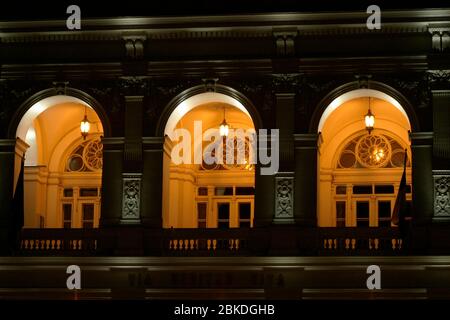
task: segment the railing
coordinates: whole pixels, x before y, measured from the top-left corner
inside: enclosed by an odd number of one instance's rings
[[[141,254],[155,256],[224,256],[283,255],[285,251],[280,251],[279,246],[283,247],[283,243],[278,239],[272,238],[274,234],[256,229],[174,229],[152,230],[140,229],[143,234],[142,242],[135,242],[129,249],[138,252],[134,246],[141,246]],[[292,228],[282,231],[293,241],[297,238],[297,250],[294,242],[289,244],[292,250],[289,255],[397,255],[407,253],[407,241],[401,239],[396,229],[388,228],[317,228],[309,229],[306,235],[305,229]],[[107,229],[23,229],[21,235],[18,254],[23,255],[114,255],[119,242],[126,240],[127,234],[119,232],[111,232]],[[276,248],[271,245],[276,244]]]
[[[28,255],[94,255],[97,249],[97,244],[98,230],[94,229],[23,229],[22,232],[19,246],[20,250],[20,254]]]
[[[395,255],[404,252],[406,243],[400,236],[398,230],[391,228],[353,228],[318,228],[319,236],[319,255]]]
[[[223,256],[232,255],[243,255],[248,254],[248,233],[252,231],[248,229],[228,229],[224,230],[216,229],[167,229],[163,231],[163,254],[177,256],[206,256],[219,255]]]

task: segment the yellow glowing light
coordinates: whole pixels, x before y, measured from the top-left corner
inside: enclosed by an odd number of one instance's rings
[[[88,134],[89,134],[90,128],[90,121],[89,123],[86,113],[83,119],[80,124],[80,128],[81,134],[82,135],[85,140]]]
[[[369,135],[372,130],[373,130],[375,122],[375,118],[373,114],[372,115],[370,108],[368,112],[365,116],[365,124],[367,131],[368,129]]]

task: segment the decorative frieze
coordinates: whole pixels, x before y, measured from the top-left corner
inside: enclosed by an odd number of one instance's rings
[[[124,223],[136,223],[140,221],[140,210],[141,188],[141,176],[140,172],[135,174],[123,174],[123,186],[122,213],[122,217],[121,221]]]
[[[450,173],[449,169],[444,171],[433,171],[434,185],[434,216],[439,218],[440,217],[450,217]]]

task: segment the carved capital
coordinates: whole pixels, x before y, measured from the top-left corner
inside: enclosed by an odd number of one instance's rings
[[[301,75],[296,73],[293,73],[289,74],[273,74],[272,77],[272,84],[275,90],[275,92],[295,92],[301,81]]]
[[[428,77],[430,85],[433,90],[445,89],[449,89],[450,87],[450,70],[429,70],[428,73]]]
[[[124,77],[121,77],[118,84],[121,94],[128,96],[144,96],[148,95],[150,90],[149,77],[143,76],[128,76]]]

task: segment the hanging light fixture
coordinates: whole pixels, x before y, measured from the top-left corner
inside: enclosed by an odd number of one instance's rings
[[[229,133],[229,126],[226,121],[225,116],[225,107],[223,108],[224,112],[224,118],[219,128],[220,136],[223,137],[227,137]]]
[[[89,133],[90,129],[90,123],[87,117],[87,110],[85,105],[85,112],[84,117],[80,124],[80,128],[81,134],[81,136],[82,134],[84,141]]]
[[[371,110],[370,105],[370,96],[369,99],[369,107],[368,112],[365,116],[365,122],[366,130],[368,131],[369,135],[374,128],[375,118],[376,117],[372,114]]]

